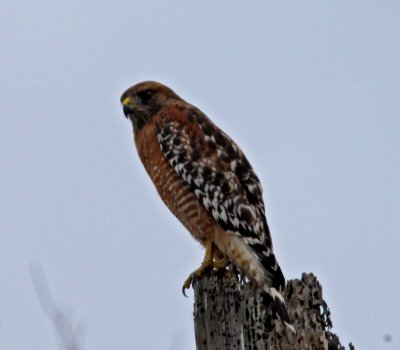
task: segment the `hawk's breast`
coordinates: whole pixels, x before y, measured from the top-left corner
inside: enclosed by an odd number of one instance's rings
[[[204,207],[191,189],[181,178],[176,172],[164,155],[158,142],[154,123],[149,123],[135,133],[135,142],[139,156],[147,172],[151,178],[161,198],[171,211],[191,233],[197,240],[204,244],[207,238],[212,239],[213,228],[216,224],[210,213]]]

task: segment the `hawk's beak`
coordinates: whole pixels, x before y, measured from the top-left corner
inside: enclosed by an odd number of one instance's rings
[[[126,97],[123,101],[122,103],[123,107],[123,112],[127,119],[128,117],[129,119],[129,115],[134,113],[134,106],[133,101],[130,97]]]

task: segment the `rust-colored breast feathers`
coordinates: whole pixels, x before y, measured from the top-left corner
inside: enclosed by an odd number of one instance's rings
[[[182,223],[197,240],[204,244],[207,239],[211,238],[214,221],[211,215],[202,205],[196,196],[190,188],[173,168],[165,156],[157,139],[155,122],[151,122],[135,134],[135,141],[138,152],[146,170],[153,182],[161,198],[171,211]]]

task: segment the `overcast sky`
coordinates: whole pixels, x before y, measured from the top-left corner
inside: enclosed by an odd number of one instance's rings
[[[195,350],[192,317],[193,292],[186,300],[180,291],[184,278],[200,264],[204,252],[163,205],[139,161],[133,144],[131,125],[124,117],[118,99],[126,88],[142,80],[157,80],[173,88],[180,96],[199,107],[241,145],[261,180],[276,253],[287,279],[299,278],[302,272],[315,272],[323,286],[325,299],[331,309],[334,329],[343,343],[353,342],[357,349],[400,349],[400,224],[400,1],[391,1],[190,1],[3,1],[0,15],[0,121],[0,349],[5,350],[28,349],[58,349],[53,328],[40,306],[30,275],[30,266],[42,266],[53,296],[73,325],[84,329],[84,350],[135,349]],[[392,342],[383,342],[386,334],[392,335]]]

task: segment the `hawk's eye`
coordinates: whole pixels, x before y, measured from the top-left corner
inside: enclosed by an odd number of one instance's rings
[[[151,99],[153,95],[153,91],[151,90],[146,90],[139,92],[138,95],[140,98],[142,103],[145,104]]]

